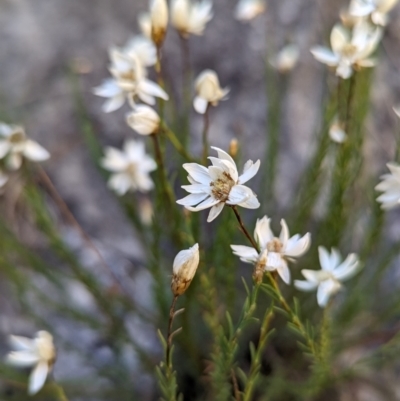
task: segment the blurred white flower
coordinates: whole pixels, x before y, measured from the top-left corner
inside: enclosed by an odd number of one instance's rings
[[[150,7],[151,34],[151,38],[158,48],[160,47],[164,40],[166,34],[168,22],[168,8],[166,0],[151,0]]]
[[[264,12],[266,9],[266,5],[264,0],[241,0],[237,3],[234,14],[235,18],[241,21],[248,21],[253,19]]]
[[[317,46],[312,48],[311,52],[317,60],[330,66],[336,68],[336,74],[345,80],[353,74],[353,71],[361,68],[372,67],[375,65],[375,60],[368,57],[376,50],[382,35],[381,28],[373,27],[364,20],[354,26],[351,32],[339,24],[335,25],[331,33],[331,42],[332,50],[325,47]]]
[[[157,60],[156,48],[153,42],[145,36],[141,35],[138,35],[131,38],[122,49],[118,49],[129,58],[136,56],[139,60],[143,66],[147,67],[154,66]]]
[[[270,220],[266,215],[262,219],[258,219],[255,227],[254,236],[260,248],[260,254],[252,247],[237,245],[231,245],[234,254],[240,257],[243,262],[248,263],[256,264],[256,269],[263,271],[276,271],[285,283],[290,283],[290,272],[287,262],[299,257],[303,255],[309,248],[311,241],[311,236],[309,232],[302,237],[298,234],[290,237],[287,225],[284,219],[281,220],[281,230],[279,238],[275,237],[270,227]]]
[[[142,135],[149,135],[157,132],[159,128],[160,122],[160,118],[156,111],[150,107],[145,105],[136,105],[135,107],[126,117],[127,124],[134,130],[138,133]]]
[[[340,144],[344,142],[347,138],[347,135],[343,128],[343,124],[341,124],[336,118],[331,125],[329,129],[329,135],[332,141],[333,141]]]
[[[399,205],[400,203],[400,166],[396,163],[388,163],[387,166],[390,170],[390,174],[386,174],[381,177],[381,182],[374,188],[378,191],[383,192],[376,200],[381,204],[382,209],[390,209]]]
[[[4,123],[0,123],[0,159],[6,158],[6,164],[9,169],[16,170],[20,168],[22,164],[23,158],[37,162],[48,160],[50,156],[48,151],[36,142],[28,138],[23,127],[16,125],[8,125]]]
[[[216,218],[221,212],[225,204],[230,205],[238,205],[245,208],[252,209],[257,209],[260,205],[256,196],[251,189],[243,185],[256,175],[260,165],[259,159],[255,164],[250,160],[245,163],[243,174],[239,176],[235,162],[229,154],[216,147],[211,147],[218,152],[218,158],[214,157],[209,157],[212,165],[207,168],[195,163],[187,163],[182,166],[189,173],[188,180],[192,184],[181,187],[191,194],[176,202],[191,211],[199,211],[211,207],[207,221],[210,222]]]
[[[198,77],[195,82],[195,87],[197,95],[194,99],[194,107],[197,112],[201,114],[205,113],[209,104],[213,106],[217,106],[218,102],[225,99],[230,89],[225,88],[223,90],[220,86],[218,77],[215,71],[209,70],[204,70]]]
[[[151,33],[152,29],[151,24],[151,20],[150,13],[146,12],[144,12],[139,14],[138,19],[138,24],[141,31],[143,35],[149,39],[151,39]]]
[[[103,106],[103,111],[107,113],[117,110],[124,104],[127,98],[132,107],[135,107],[136,97],[148,104],[155,105],[155,96],[168,101],[168,95],[160,86],[146,78],[147,72],[138,55],[132,51],[129,55],[119,49],[113,48],[109,51],[111,62],[109,69],[113,77],[105,80],[102,84],[94,89],[94,93],[99,96],[109,98]]]
[[[199,264],[199,247],[197,243],[192,247],[188,249],[180,251],[176,256],[173,263],[173,275],[171,285],[172,292],[176,296],[182,295],[186,291],[193,279]]]
[[[352,0],[349,7],[349,14],[358,17],[370,17],[372,22],[377,25],[385,26],[389,20],[387,15],[390,11],[398,2],[398,0]]]
[[[277,55],[270,60],[270,64],[281,73],[285,73],[290,71],[294,68],[298,61],[300,53],[299,48],[296,44],[289,44],[284,47],[279,51]]]
[[[10,344],[16,350],[10,352],[6,357],[6,362],[17,367],[33,367],[29,380],[28,393],[30,395],[36,394],[44,385],[47,377],[50,372],[55,361],[56,353],[52,335],[46,331],[39,331],[34,339],[30,339],[25,337],[15,336],[10,336]]]
[[[133,140],[127,140],[124,144],[123,151],[112,147],[105,148],[105,157],[100,161],[103,168],[113,173],[108,182],[108,186],[121,196],[125,194],[129,191],[137,191],[146,192],[152,189],[154,185],[149,175],[149,173],[157,168],[155,161],[145,153],[144,143]]]
[[[331,254],[322,246],[318,248],[320,264],[322,269],[318,271],[305,269],[300,271],[307,280],[295,280],[294,284],[297,289],[304,291],[312,291],[318,288],[317,293],[317,299],[319,306],[324,307],[326,306],[331,296],[339,291],[341,287],[341,282],[351,278],[358,272],[359,266],[358,256],[355,254],[349,254],[346,259],[342,262],[340,253],[334,248],[331,250]]]
[[[193,3],[192,0],[172,0],[171,5],[171,22],[174,27],[182,36],[186,37],[191,34],[196,35],[202,35],[206,25],[213,17],[211,0],[202,0],[202,1]]]

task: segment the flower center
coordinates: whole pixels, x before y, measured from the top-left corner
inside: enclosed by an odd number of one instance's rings
[[[210,185],[212,188],[212,195],[213,193],[214,198],[222,202],[226,202],[228,200],[229,194],[232,188],[235,184],[235,182],[232,178],[227,172],[223,172],[220,177],[216,180],[210,183]]]
[[[127,166],[126,170],[127,174],[133,179],[135,179],[137,175],[137,169],[138,171],[137,164],[132,162]]]
[[[9,138],[8,139],[11,144],[19,144],[25,141],[25,135],[23,131],[19,130],[14,132],[9,136]]]
[[[273,238],[272,240],[267,243],[266,249],[270,252],[281,253],[283,246],[282,242],[277,238]]]
[[[357,51],[357,47],[355,45],[351,44],[347,44],[343,47],[342,54],[346,57],[352,57]]]

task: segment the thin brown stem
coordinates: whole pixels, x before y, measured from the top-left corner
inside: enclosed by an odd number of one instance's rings
[[[236,377],[234,369],[232,367],[231,372],[231,377],[233,386],[234,394],[235,401],[241,401],[241,399],[238,382]]]
[[[169,313],[168,331],[167,336],[166,358],[166,364],[167,368],[169,367],[171,362],[170,357],[171,350],[172,346],[173,334],[172,330],[173,322],[175,315],[175,308],[178,297],[178,295],[175,295],[172,302]]]
[[[238,221],[242,231],[250,242],[251,244],[257,252],[258,254],[260,251],[259,247],[256,242],[247,230],[244,224],[238,211],[236,206],[232,206],[232,210],[233,210]]]
[[[204,126],[202,135],[203,151],[202,159],[204,164],[208,163],[207,162],[208,152],[208,133],[210,124],[210,120],[209,115],[210,105],[208,105],[206,110],[204,114]]]

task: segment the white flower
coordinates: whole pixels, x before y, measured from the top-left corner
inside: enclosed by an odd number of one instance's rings
[[[127,98],[133,108],[137,97],[144,102],[151,105],[155,105],[155,96],[168,101],[168,96],[160,86],[146,78],[146,69],[138,55],[134,52],[127,54],[125,52],[115,48],[111,48],[110,53],[111,62],[109,69],[113,77],[105,80],[102,84],[94,89],[95,94],[102,97],[109,98],[103,106],[103,111],[108,113],[117,110],[124,104]]]
[[[156,49],[154,43],[145,36],[141,35],[138,35],[131,38],[127,43],[120,51],[128,57],[132,57],[137,56],[142,65],[146,67],[155,66],[157,59]]]
[[[290,283],[290,271],[288,267],[287,261],[293,261],[293,259],[302,256],[308,250],[311,242],[311,237],[309,233],[305,234],[302,238],[299,234],[289,237],[289,230],[284,219],[281,220],[281,230],[279,238],[275,237],[270,227],[270,220],[266,215],[262,219],[258,219],[255,227],[254,236],[260,248],[260,254],[252,247],[237,245],[231,245],[234,254],[240,257],[243,262],[256,264],[256,270],[267,271],[276,271],[285,283]]]
[[[306,280],[295,280],[295,287],[303,291],[311,291],[317,289],[317,298],[318,304],[322,307],[326,306],[330,297],[341,289],[341,282],[353,277],[357,273],[359,266],[359,262],[357,254],[349,254],[346,259],[342,262],[340,253],[334,248],[331,250],[331,254],[323,247],[318,247],[320,264],[323,270],[318,271],[305,269],[301,271]]]
[[[282,48],[280,52],[272,59],[270,60],[270,64],[276,69],[280,72],[283,73],[287,72],[293,69],[297,63],[299,58],[299,54],[300,54],[298,46],[294,44],[289,44]]]
[[[374,188],[378,191],[383,192],[376,200],[381,204],[382,209],[390,209],[399,205],[400,203],[400,165],[393,163],[388,163],[387,166],[390,170],[390,174],[386,174],[380,177],[382,181]]]
[[[16,125],[8,125],[4,123],[0,123],[0,160],[6,157],[6,164],[9,169],[16,170],[20,168],[24,157],[29,160],[37,162],[48,160],[50,156],[49,152],[36,142],[28,138],[23,127]]]
[[[213,18],[212,7],[212,2],[209,0],[203,0],[200,2],[192,3],[191,0],[172,0],[171,5],[171,24],[178,30],[180,34],[186,37],[191,34],[196,35],[202,35],[206,24]]]
[[[347,135],[343,128],[343,124],[341,124],[336,118],[331,125],[329,129],[329,135],[332,141],[333,141],[340,144],[344,142],[347,138]]]
[[[248,21],[253,19],[264,12],[266,9],[265,0],[240,0],[237,5],[235,9],[235,18],[241,21]]]
[[[149,175],[150,172],[155,170],[157,166],[154,160],[145,153],[144,143],[133,140],[127,140],[124,145],[123,151],[112,147],[105,148],[105,156],[101,162],[102,167],[113,173],[108,182],[109,188],[113,189],[119,195],[123,195],[130,191],[139,191],[146,192],[152,189],[154,185]]]
[[[17,367],[33,367],[29,380],[28,393],[32,395],[36,394],[43,386],[47,377],[51,370],[55,360],[56,354],[52,335],[46,331],[39,331],[34,339],[30,339],[25,337],[15,336],[10,336],[10,342],[15,351],[11,351],[6,358],[6,362]]]
[[[331,42],[332,50],[324,47],[318,46],[311,49],[312,53],[317,60],[330,66],[336,68],[336,74],[345,80],[353,74],[353,71],[361,68],[372,67],[375,65],[375,60],[369,57],[375,50],[381,38],[382,32],[381,28],[374,28],[366,22],[362,21],[355,26],[351,33],[340,24],[335,25],[331,33]]]
[[[151,33],[152,29],[151,24],[151,20],[150,13],[146,12],[142,13],[140,13],[138,17],[138,24],[143,35],[149,39],[151,39]]]
[[[387,15],[392,8],[398,3],[398,0],[352,0],[350,4],[349,10],[349,14],[358,17],[366,17],[370,16],[371,19],[374,24],[384,26],[387,24],[388,19]]]
[[[218,102],[225,99],[229,91],[227,88],[222,89],[220,86],[218,76],[214,71],[210,70],[204,70],[198,77],[195,82],[195,87],[197,95],[194,100],[194,107],[197,112],[201,114],[205,113],[209,104],[213,106],[217,106]]]
[[[165,38],[168,22],[168,8],[166,0],[151,0],[150,9],[151,33],[151,37],[156,46],[160,47]]]
[[[158,114],[150,107],[145,105],[136,105],[132,112],[128,113],[126,117],[127,124],[135,131],[142,135],[149,135],[157,132],[159,128],[160,122],[160,118]]]
[[[171,284],[171,288],[174,295],[178,296],[184,293],[189,286],[192,281],[198,267],[199,261],[199,247],[197,243],[192,247],[188,249],[180,251],[176,256],[173,263],[173,276]]]
[[[207,221],[210,222],[216,218],[221,212],[225,204],[232,205],[238,205],[245,208],[252,209],[257,209],[260,205],[256,196],[251,189],[243,185],[256,175],[260,165],[259,159],[255,164],[250,160],[245,163],[243,174],[239,176],[236,164],[230,155],[216,147],[211,147],[218,152],[218,158],[214,157],[208,157],[213,164],[207,168],[195,163],[187,163],[182,166],[189,173],[188,180],[192,184],[181,187],[191,194],[177,201],[177,203],[186,207],[186,209],[193,211],[199,211],[211,207]]]

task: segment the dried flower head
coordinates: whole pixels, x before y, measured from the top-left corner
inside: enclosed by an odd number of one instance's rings
[[[10,336],[10,344],[16,350],[10,352],[6,358],[6,362],[17,367],[33,367],[29,380],[28,393],[30,395],[36,394],[43,386],[47,377],[50,372],[55,361],[56,353],[52,335],[46,331],[39,331],[34,339],[30,339],[25,337],[15,336]]]
[[[265,12],[266,8],[265,0],[240,0],[236,6],[234,15],[236,19],[245,22],[253,19],[259,15]]]
[[[390,174],[386,174],[380,177],[382,181],[374,188],[378,191],[383,192],[377,199],[378,202],[381,203],[381,209],[390,209],[400,205],[400,165],[393,163],[388,163],[387,166],[390,170]]]
[[[159,127],[160,123],[160,118],[158,114],[151,107],[144,105],[136,105],[135,107],[126,117],[127,124],[134,130],[141,135],[149,135],[158,132]]]
[[[48,160],[50,156],[49,152],[36,142],[28,138],[23,127],[18,125],[8,125],[4,123],[0,123],[0,159],[6,158],[6,164],[9,169],[16,170],[20,168],[22,164],[23,158],[37,162]]]
[[[105,148],[105,156],[101,161],[101,165],[107,170],[113,173],[108,182],[108,186],[112,189],[119,195],[123,195],[130,191],[139,191],[146,192],[152,189],[154,185],[149,175],[150,172],[156,170],[156,164],[154,160],[145,153],[145,148],[143,143],[135,140],[127,140],[124,145],[123,151],[112,147]]]
[[[194,108],[198,113],[203,114],[206,112],[208,105],[217,106],[219,101],[224,100],[229,92],[229,89],[225,88],[223,90],[220,86],[218,77],[215,71],[209,70],[204,70],[198,77],[195,82],[195,87],[197,95],[194,100]]]
[[[151,0],[150,7],[151,34],[151,38],[157,47],[162,47],[161,46],[164,41],[166,34],[168,22],[168,8],[166,0]]]
[[[317,299],[319,306],[324,307],[326,306],[331,296],[339,291],[342,286],[341,282],[351,278],[358,272],[360,264],[356,254],[349,254],[346,259],[342,262],[340,253],[334,248],[331,250],[331,254],[323,247],[318,247],[320,264],[322,269],[318,271],[305,269],[301,271],[306,280],[294,280],[295,287],[303,291],[312,291],[317,289]]]
[[[260,248],[259,254],[254,248],[240,245],[231,245],[234,254],[240,257],[243,262],[255,264],[255,277],[256,281],[261,281],[263,272],[268,271],[277,271],[280,276],[285,283],[290,283],[290,273],[287,262],[292,261],[296,258],[302,256],[309,248],[311,241],[311,237],[309,233],[305,234],[302,238],[299,234],[289,237],[289,230],[284,219],[281,220],[281,232],[279,237],[275,237],[270,227],[270,220],[266,215],[262,219],[258,219],[255,227],[254,236]]]
[[[257,209],[260,205],[256,196],[251,189],[243,185],[256,175],[260,165],[259,159],[255,164],[250,160],[245,163],[243,174],[239,176],[235,161],[232,158],[228,153],[216,147],[211,147],[218,152],[218,158],[214,157],[209,157],[212,165],[207,168],[195,163],[187,163],[182,166],[189,173],[188,180],[192,184],[181,187],[191,194],[176,202],[184,206],[189,210],[194,211],[199,211],[211,207],[207,221],[210,222],[216,218],[221,212],[225,204],[230,205],[238,205],[245,208],[252,209]]]
[[[186,291],[193,279],[199,264],[199,247],[197,243],[192,247],[188,249],[180,251],[176,256],[173,263],[173,275],[171,284],[171,288],[174,296],[180,296]]]
[[[191,34],[196,35],[202,35],[206,25],[213,17],[212,8],[212,2],[209,0],[204,0],[194,3],[190,0],[172,0],[171,5],[171,22],[174,27],[183,37],[187,37]]]
[[[344,79],[348,78],[352,75],[354,70],[358,70],[362,68],[372,67],[376,64],[374,59],[369,58],[378,45],[382,35],[382,29],[374,27],[362,20],[360,23],[356,24],[351,32],[339,24],[335,25],[331,33],[331,42],[332,50],[319,46],[314,47],[310,50],[317,60],[330,66],[335,67],[337,75]]]

